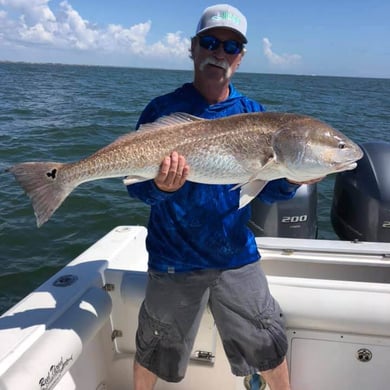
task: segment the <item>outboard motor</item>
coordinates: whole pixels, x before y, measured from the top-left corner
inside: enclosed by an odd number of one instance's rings
[[[336,175],[331,216],[332,225],[337,235],[344,240],[376,241],[381,242],[390,242],[390,143],[382,142],[368,142],[360,145],[364,153],[363,158],[359,161],[356,169],[340,173]]]
[[[289,200],[285,201],[276,202],[272,204],[267,204],[256,198],[251,203],[252,211],[252,215],[249,226],[256,236],[287,237],[288,238],[317,238],[318,227],[317,220],[317,184],[311,184],[309,185],[301,185],[298,189],[295,197]]]

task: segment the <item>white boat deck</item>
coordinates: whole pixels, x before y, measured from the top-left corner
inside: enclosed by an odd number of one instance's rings
[[[135,331],[139,305],[143,297],[146,277],[147,257],[145,246],[146,228],[124,226],[114,229],[0,318],[0,390],[41,389],[120,390],[131,389]],[[269,238],[262,238],[257,240],[262,256],[261,264],[267,275],[272,292],[284,310],[288,327],[290,376],[293,390],[313,390],[386,389],[390,380],[390,254],[390,243],[354,243],[337,241]],[[169,384],[163,381],[158,382],[157,389],[209,389],[244,390],[243,379],[234,377],[230,372],[211,314],[205,311],[186,378],[178,384]]]

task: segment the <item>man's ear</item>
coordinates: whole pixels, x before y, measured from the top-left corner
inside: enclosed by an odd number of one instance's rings
[[[191,46],[189,50],[190,55],[189,56],[192,60],[194,57],[194,52],[196,45],[197,41],[197,37],[195,36],[191,38]]]
[[[239,65],[240,67],[241,61],[243,58],[246,52],[246,49],[244,48],[241,53],[240,61],[238,62],[237,67],[238,69]]]

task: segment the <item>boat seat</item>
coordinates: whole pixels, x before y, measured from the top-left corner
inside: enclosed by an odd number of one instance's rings
[[[348,281],[303,278],[268,276],[271,293],[277,299],[285,314],[287,329],[306,329],[331,332],[390,337],[390,285],[381,283],[371,283]]]

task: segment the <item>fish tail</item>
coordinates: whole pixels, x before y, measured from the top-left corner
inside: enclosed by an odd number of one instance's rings
[[[65,180],[61,170],[66,164],[51,162],[29,162],[15,165],[5,170],[15,175],[14,177],[30,198],[32,203],[38,227],[42,226],[51,216],[69,194],[77,185],[76,184]]]

